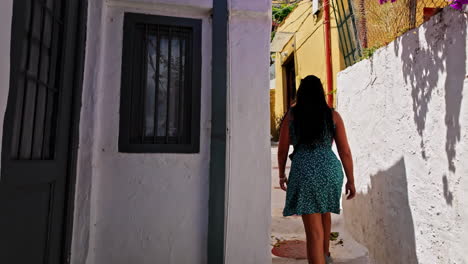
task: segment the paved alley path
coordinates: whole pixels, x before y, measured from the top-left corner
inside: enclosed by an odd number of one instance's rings
[[[278,241],[291,240],[301,240],[305,241],[305,235],[301,217],[283,217],[282,214],[286,193],[279,188],[279,181],[277,155],[277,147],[273,146],[271,149],[272,169],[272,209],[271,246],[275,245]],[[370,263],[367,256],[368,254],[366,249],[354,241],[344,230],[341,216],[332,214],[332,232],[339,232],[340,235],[336,241],[331,241],[331,254],[337,264],[366,264]],[[307,264],[307,260],[303,259],[300,260],[284,258],[280,258],[272,255],[272,264]],[[287,175],[289,172],[290,163],[288,159],[287,170]],[[343,244],[338,244],[341,239]]]

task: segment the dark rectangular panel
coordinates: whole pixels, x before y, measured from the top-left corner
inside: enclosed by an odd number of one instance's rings
[[[41,5],[40,2],[40,1],[35,0],[37,1],[32,1],[32,2],[34,6],[33,11],[33,15],[32,28],[31,26],[32,32],[32,37],[39,39],[41,35],[42,21],[42,17],[44,13],[44,10]]]
[[[180,38],[173,34],[171,40],[171,55],[170,62],[171,66],[170,77],[170,96],[168,102],[168,136],[173,137],[178,135],[178,116],[179,109],[183,108],[183,106],[179,104],[180,89],[184,89],[180,82],[180,72],[181,68],[180,63]]]
[[[40,86],[37,92],[36,103],[36,107],[33,130],[34,131],[33,136],[32,159],[42,159],[44,130],[44,120],[46,117],[46,106],[47,90],[45,86]]]
[[[155,107],[157,83],[158,79],[157,73],[158,67],[158,53],[156,52],[158,44],[159,39],[157,35],[149,35],[147,38],[147,65],[146,85],[145,112],[145,126],[146,130],[145,133],[145,137],[150,137],[154,135],[155,125]]]
[[[166,136],[167,106],[168,99],[169,76],[169,39],[168,35],[161,35],[160,53],[159,70],[160,68],[159,77],[159,85],[157,93],[158,99],[157,108],[158,122],[156,126],[157,132],[157,136]]]
[[[30,58],[28,67],[27,72],[28,75],[34,78],[37,78],[38,69],[39,65],[40,51],[41,53],[40,45],[39,47],[38,43],[30,42]]]
[[[52,46],[51,45],[52,38],[53,24],[54,23],[52,15],[50,13],[46,13],[45,15],[43,39],[43,44],[48,47]]]
[[[41,54],[41,61],[39,71],[38,78],[41,83],[49,85],[48,84],[48,79],[50,63],[50,56],[49,54],[44,52],[44,53]],[[47,87],[42,87],[45,88]]]
[[[51,199],[53,190],[53,184],[40,184],[42,185],[26,186],[13,188],[4,188],[0,184],[0,210],[2,214],[9,217],[0,217],[0,234],[2,234],[0,241],[0,248],[4,249],[9,248],[23,248],[28,250],[20,254],[16,251],[0,250],[0,261],[11,260],[7,263],[24,263],[39,264],[46,263],[46,255],[44,250],[47,249],[49,228],[48,224],[51,213],[50,210]],[[6,233],[9,237],[4,237]],[[45,214],[42,212],[50,212]]]
[[[19,155],[19,151],[21,134],[21,129],[22,123],[19,117],[21,117],[23,113],[23,100],[17,100],[17,102],[14,109],[15,119],[13,123],[11,144],[11,148],[10,157],[13,159],[17,159]],[[26,77],[23,73],[18,79],[17,84],[17,98],[22,98],[24,97]]]
[[[21,129],[20,148],[19,159],[31,159],[31,155],[33,132],[33,126],[35,110],[35,105],[37,90],[36,82],[29,80],[27,82],[26,89],[23,101],[24,103],[23,108],[23,112],[22,116],[17,116],[17,121],[21,122]]]
[[[43,130],[43,140],[42,155],[43,159],[53,159],[54,152],[55,132],[55,127],[57,120],[56,116],[57,108],[57,94],[51,91],[47,91],[45,114]]]

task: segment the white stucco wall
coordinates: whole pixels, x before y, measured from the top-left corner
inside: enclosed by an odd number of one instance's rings
[[[270,141],[269,130],[269,47],[271,24],[271,0],[230,0],[229,41],[229,69],[228,144],[228,179],[227,184],[228,196],[227,200],[226,251],[226,264],[255,264],[271,262],[271,255],[269,251],[271,211]]]
[[[83,88],[77,173],[75,211],[71,263],[75,264],[182,263],[206,263],[207,243],[211,89],[211,25],[210,14],[213,0],[98,0],[89,2],[84,80]],[[124,154],[117,151],[119,118],[123,15],[127,11],[162,15],[198,18],[203,20],[201,144],[200,154]],[[270,169],[269,140],[268,75],[270,23],[270,2],[266,0],[258,1],[232,0],[230,4],[229,49],[229,81],[227,177],[226,263],[266,263],[270,262],[269,245],[270,209]],[[12,6],[13,0],[0,2],[0,87],[0,125],[3,121],[9,85],[9,62]],[[0,148],[1,144],[2,126],[0,130]]]
[[[0,3],[0,32],[1,36],[0,41],[0,152],[2,148],[3,124],[4,118],[7,102],[9,90],[10,80],[10,62],[11,30],[12,20],[13,4],[13,0],[5,0]]]
[[[80,140],[72,263],[82,264],[175,263],[206,263],[207,248],[209,156],[211,93],[211,27],[209,17],[211,1],[191,1],[143,1],[91,1],[88,13],[88,23],[86,60],[80,130]],[[160,15],[196,18],[203,20],[202,33],[202,79],[201,138],[199,154],[127,154],[118,152],[118,139],[123,17],[127,11]]]
[[[359,242],[366,246],[377,264],[411,263],[468,263],[468,210],[468,122],[468,79],[467,75],[468,57],[468,14],[448,8],[418,29],[410,31],[392,43],[376,52],[372,59],[358,63],[339,74],[338,83],[338,108],[345,122],[351,147],[354,155],[356,181],[358,194],[355,200],[343,202],[347,228]]]
[[[97,133],[96,129],[96,105],[97,91],[99,86],[102,58],[101,54],[103,49],[102,19],[102,14],[104,5],[102,0],[100,1],[89,1],[88,5],[85,59],[82,95],[82,101],[79,132],[79,144],[77,164],[74,217],[71,256],[71,264],[82,264],[94,263],[95,231],[94,232],[96,210],[96,194],[92,195],[92,191],[97,192],[96,185],[96,172],[94,169],[97,163],[93,160],[94,154],[94,145]]]

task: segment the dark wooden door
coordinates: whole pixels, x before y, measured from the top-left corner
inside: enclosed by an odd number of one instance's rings
[[[286,109],[290,109],[288,108],[295,102],[296,92],[296,80],[295,63],[293,55],[291,55],[291,59],[288,60],[284,67],[285,67],[286,77]]]
[[[70,149],[70,135],[73,91],[76,73],[76,56],[78,29],[79,0],[14,0],[11,45],[11,59],[10,88],[3,132],[1,174],[0,181],[0,263],[11,264],[48,264],[63,263],[63,245],[67,243],[64,238],[68,188]]]

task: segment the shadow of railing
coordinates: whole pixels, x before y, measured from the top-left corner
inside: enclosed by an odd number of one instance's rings
[[[423,32],[426,43],[421,44],[420,35],[417,29],[412,31],[397,39],[394,44],[395,55],[400,56],[402,63],[402,71],[406,84],[410,83],[413,105],[414,121],[421,139],[421,156],[427,160],[426,151],[424,133],[431,99],[434,91],[444,80],[445,95],[446,152],[448,163],[448,167],[451,172],[455,172],[456,146],[461,137],[460,115],[463,86],[466,75],[466,53],[467,21],[465,13],[453,10],[449,6],[424,25],[425,30],[419,30],[419,32]],[[441,140],[432,138],[431,140]]]

